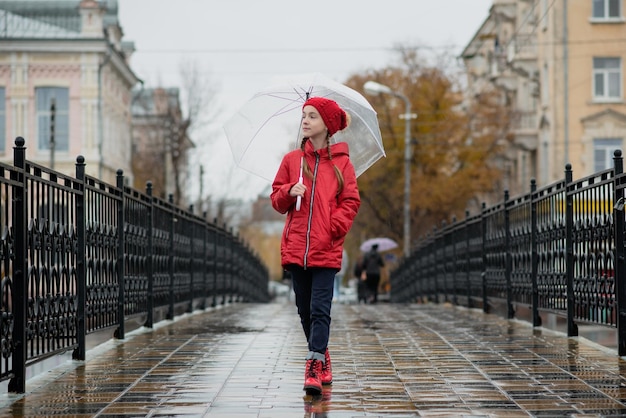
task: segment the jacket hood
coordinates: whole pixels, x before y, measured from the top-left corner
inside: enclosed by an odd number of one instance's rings
[[[345,142],[340,142],[331,144],[330,148],[332,157],[340,156],[341,155],[345,156],[349,156],[349,145]],[[314,154],[314,150],[311,141],[307,141],[305,145],[305,154]],[[317,150],[318,154],[322,157],[328,157],[328,147],[324,147]]]

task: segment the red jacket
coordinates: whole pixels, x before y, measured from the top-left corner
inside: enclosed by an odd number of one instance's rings
[[[346,235],[351,227],[360,205],[360,198],[354,168],[349,158],[348,144],[342,142],[331,145],[332,160],[329,159],[328,151],[325,147],[315,151],[309,140],[305,145],[304,156],[313,174],[313,180],[303,174],[303,183],[308,187],[302,200],[300,212],[295,210],[296,198],[289,195],[289,190],[299,179],[302,150],[294,150],[284,156],[273,183],[271,196],[272,206],[279,212],[287,215],[281,243],[281,263],[283,267],[293,264],[304,267],[323,267],[340,269],[343,245]],[[342,192],[337,196],[339,184],[333,166],[337,166],[344,178],[344,186]]]

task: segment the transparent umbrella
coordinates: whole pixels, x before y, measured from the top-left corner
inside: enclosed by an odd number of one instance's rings
[[[270,182],[273,181],[283,155],[288,151],[298,148],[301,141],[300,126],[303,103],[310,97],[323,97],[334,100],[350,115],[351,121],[349,127],[331,137],[331,142],[346,142],[349,146],[350,157],[355,169],[357,177],[370,167],[385,154],[376,112],[366,99],[358,92],[319,73],[311,73],[286,77],[277,80],[268,87],[258,92],[233,115],[227,120],[223,127],[237,166]]]

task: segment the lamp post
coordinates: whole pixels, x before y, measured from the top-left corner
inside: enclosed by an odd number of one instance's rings
[[[417,114],[411,113],[411,104],[408,98],[404,95],[386,86],[373,81],[367,81],[364,85],[364,90],[368,93],[374,95],[378,95],[382,93],[391,95],[399,98],[403,100],[405,104],[405,114],[399,116],[405,120],[405,133],[404,144],[405,148],[404,161],[404,174],[405,178],[404,191],[404,240],[403,247],[404,256],[407,257],[410,255],[410,189],[411,177],[410,172],[411,150],[410,125],[411,119],[417,118]]]

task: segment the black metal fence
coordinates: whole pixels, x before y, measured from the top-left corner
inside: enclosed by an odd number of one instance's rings
[[[626,183],[621,150],[614,153],[614,167],[574,181],[570,164],[566,166],[564,179],[540,189],[532,181],[529,193],[511,199],[506,192],[502,202],[488,208],[484,204],[481,213],[471,216],[468,212],[464,221],[455,221],[436,229],[419,243],[391,275],[391,302],[448,302],[488,311],[496,304],[504,306],[510,319],[521,306],[530,309],[533,326],[542,326],[541,313],[552,313],[566,318],[568,336],[578,336],[578,324],[595,324],[617,328],[618,356],[626,356],[626,291],[624,190]]]
[[[9,392],[25,392],[26,367],[47,358],[72,350],[73,359],[85,360],[87,334],[110,329],[116,338],[124,339],[126,320],[139,320],[151,328],[158,318],[171,319],[177,314],[231,302],[265,302],[269,300],[267,287],[269,275],[267,269],[249,247],[225,225],[221,227],[174,205],[171,200],[165,201],[152,196],[150,185],[144,193],[125,187],[123,173],[118,171],[117,185],[110,185],[85,174],[84,158],[77,158],[75,179],[26,160],[25,140],[20,137],[15,140],[13,165],[0,164],[0,194],[1,216],[0,260],[2,264],[0,336],[1,343],[0,381],[9,380]]]

